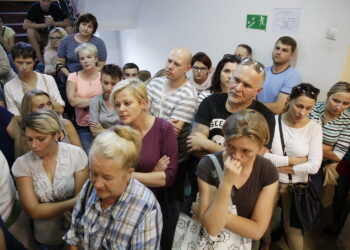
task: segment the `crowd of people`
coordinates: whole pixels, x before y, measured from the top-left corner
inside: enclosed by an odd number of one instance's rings
[[[290,224],[290,214],[293,206],[290,185],[294,183],[311,183],[320,195],[324,185],[324,173],[330,164],[335,165],[338,175],[333,202],[333,222],[323,230],[330,237],[338,236],[344,230],[350,230],[350,219],[346,220],[346,201],[350,187],[350,83],[341,81],[330,85],[325,102],[317,100],[320,90],[310,83],[303,83],[301,75],[290,64],[298,45],[292,37],[282,36],[274,44],[272,52],[272,65],[268,67],[253,59],[252,48],[246,44],[239,44],[232,54],[225,54],[216,66],[204,51],[193,55],[189,49],[180,47],[171,49],[168,57],[164,59],[165,67],[152,77],[148,70],[140,70],[136,63],[126,63],[123,67],[106,63],[108,51],[103,40],[94,35],[99,25],[96,18],[92,13],[80,14],[74,34],[70,19],[64,15],[56,4],[47,0],[41,0],[31,6],[22,26],[27,30],[29,43],[14,43],[13,32],[0,23],[0,82],[0,196],[0,249],[144,249],[175,249],[173,240],[179,229],[178,220],[182,212],[199,221],[214,248],[222,232],[236,235],[235,242],[228,242],[236,249],[271,249],[271,219],[278,205],[282,210],[281,224],[290,250],[303,250],[303,230]]]

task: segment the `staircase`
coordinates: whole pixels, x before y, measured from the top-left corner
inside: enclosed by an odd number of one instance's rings
[[[6,1],[0,0],[0,15],[4,20],[4,25],[10,27],[16,32],[15,37],[15,43],[20,42],[28,42],[27,37],[26,31],[22,27],[23,22],[26,16],[27,11],[32,3],[38,0],[24,0],[22,1],[18,0]],[[76,8],[76,1],[64,0],[58,0],[59,4],[61,7],[61,9],[67,13],[71,19],[75,21],[78,15]]]
[[[20,42],[28,42],[27,39],[27,35],[25,30],[23,30],[22,25],[24,20],[26,16],[27,11],[30,5],[34,2],[37,2],[33,0],[31,1],[26,0],[28,1],[0,1],[0,16],[3,17],[4,21],[4,25],[14,29],[15,33],[16,31],[15,38],[15,43]]]

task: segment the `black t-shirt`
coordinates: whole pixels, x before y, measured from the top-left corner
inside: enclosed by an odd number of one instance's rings
[[[223,125],[227,117],[233,113],[228,112],[225,106],[228,96],[225,92],[222,94],[214,94],[204,99],[200,105],[198,111],[195,116],[195,122],[209,127],[209,139],[222,146],[224,146],[224,139],[223,135],[222,130]],[[265,147],[271,148],[275,127],[275,115],[263,104],[258,101],[253,100],[252,104],[247,108],[255,110],[261,113],[265,118],[268,124],[269,128],[270,138],[269,142]]]
[[[53,2],[51,3],[48,11],[47,12],[42,10],[39,2],[37,2],[32,4],[29,8],[27,13],[26,18],[27,19],[34,23],[40,24],[41,23],[45,23],[45,16],[50,15],[51,15],[55,22],[63,21],[63,20],[67,18],[67,17],[62,11],[58,5],[57,3]],[[46,29],[38,29],[43,32],[48,32],[48,30]]]
[[[259,195],[262,189],[263,188],[275,182],[279,179],[277,169],[270,160],[266,159],[259,155],[257,155],[254,163],[252,171],[246,182],[243,186],[238,189],[234,187],[232,199],[232,203],[236,206],[238,215],[247,218],[251,218],[252,213]],[[220,182],[215,166],[211,159],[208,157],[203,157],[200,161],[197,167],[196,175],[202,180],[212,186],[218,187]],[[224,168],[223,156],[223,152],[214,153],[214,155],[218,160],[222,169]]]

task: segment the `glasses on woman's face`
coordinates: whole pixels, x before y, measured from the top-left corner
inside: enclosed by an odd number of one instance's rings
[[[62,38],[59,36],[50,36],[49,39],[52,40],[59,40]]]
[[[255,70],[257,73],[261,73],[263,72],[265,68],[263,64],[251,58],[245,57],[247,58],[243,58],[241,62],[242,65],[253,65]]]
[[[193,69],[193,70],[197,72],[203,72],[208,70],[208,68],[206,67],[199,67],[195,66],[191,68]]]

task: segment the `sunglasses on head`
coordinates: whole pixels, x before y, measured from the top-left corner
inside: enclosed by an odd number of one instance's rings
[[[261,63],[251,58],[247,57],[246,57],[242,59],[241,64],[244,65],[253,65],[255,70],[256,70],[257,73],[260,73],[264,71],[265,69],[264,65]]]

